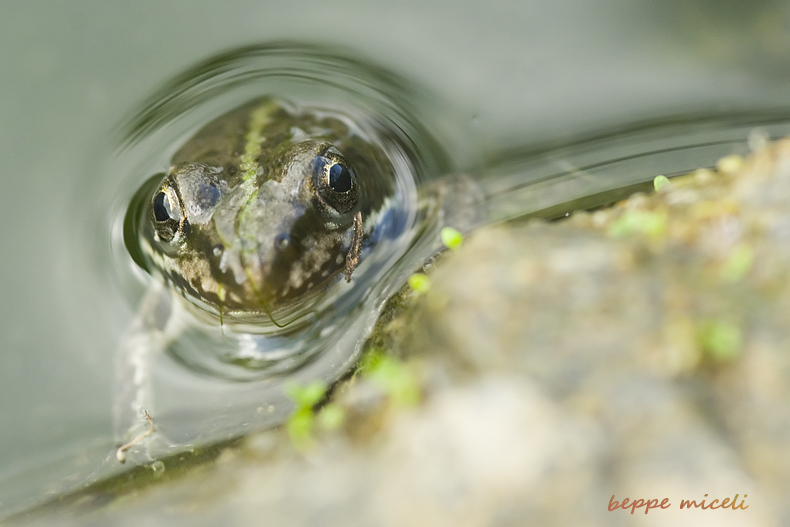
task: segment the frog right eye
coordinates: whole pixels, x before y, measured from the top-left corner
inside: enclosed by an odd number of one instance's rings
[[[171,187],[162,187],[154,194],[152,202],[152,210],[155,228],[160,239],[164,241],[169,242],[173,240],[182,224],[183,215],[180,200],[176,191]]]

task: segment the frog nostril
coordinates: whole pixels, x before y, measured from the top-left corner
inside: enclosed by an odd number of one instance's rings
[[[282,250],[286,248],[290,245],[290,238],[288,234],[283,233],[276,236],[274,240],[274,247],[278,250]]]

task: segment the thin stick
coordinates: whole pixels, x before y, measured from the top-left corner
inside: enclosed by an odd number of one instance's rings
[[[116,457],[120,463],[125,463],[126,459],[125,452],[140,442],[153,433],[154,429],[154,422],[147,410],[143,409],[144,416],[150,425],[150,429],[142,433],[132,440],[118,448],[116,453]]]
[[[345,265],[345,277],[347,282],[351,282],[351,275],[359,262],[361,254],[361,248],[363,236],[363,226],[361,212],[357,212],[353,220],[353,237],[351,247],[346,256]]]

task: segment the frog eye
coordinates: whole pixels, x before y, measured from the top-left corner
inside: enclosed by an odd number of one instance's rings
[[[180,203],[177,193],[171,187],[167,187],[160,190],[154,197],[153,206],[154,216],[157,222],[162,222],[172,220],[180,223],[182,217]]]
[[[153,208],[156,221],[162,222],[172,218],[172,215],[170,203],[165,192],[160,192],[155,196]]]
[[[332,148],[323,155],[319,155],[314,158],[312,164],[313,170],[314,184],[323,204],[327,206],[326,212],[331,216],[348,213],[356,207],[358,190],[357,181],[353,171],[344,158]]]
[[[172,240],[179,228],[183,216],[178,195],[172,187],[163,187],[153,196],[152,207],[153,217],[156,230],[160,238],[168,242]]]
[[[343,193],[350,191],[352,187],[352,181],[351,174],[347,167],[336,162],[329,170],[329,187],[336,192]]]

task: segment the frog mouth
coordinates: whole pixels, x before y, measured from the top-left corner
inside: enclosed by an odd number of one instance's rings
[[[361,251],[364,234],[361,213],[356,213],[351,226],[344,231],[335,231],[301,236],[288,234],[283,231],[273,237],[269,243],[255,243],[254,248],[239,252],[250,295],[264,311],[273,312],[297,304],[323,290],[340,274],[349,282],[361,259]],[[298,228],[292,228],[290,232],[299,232]]]

